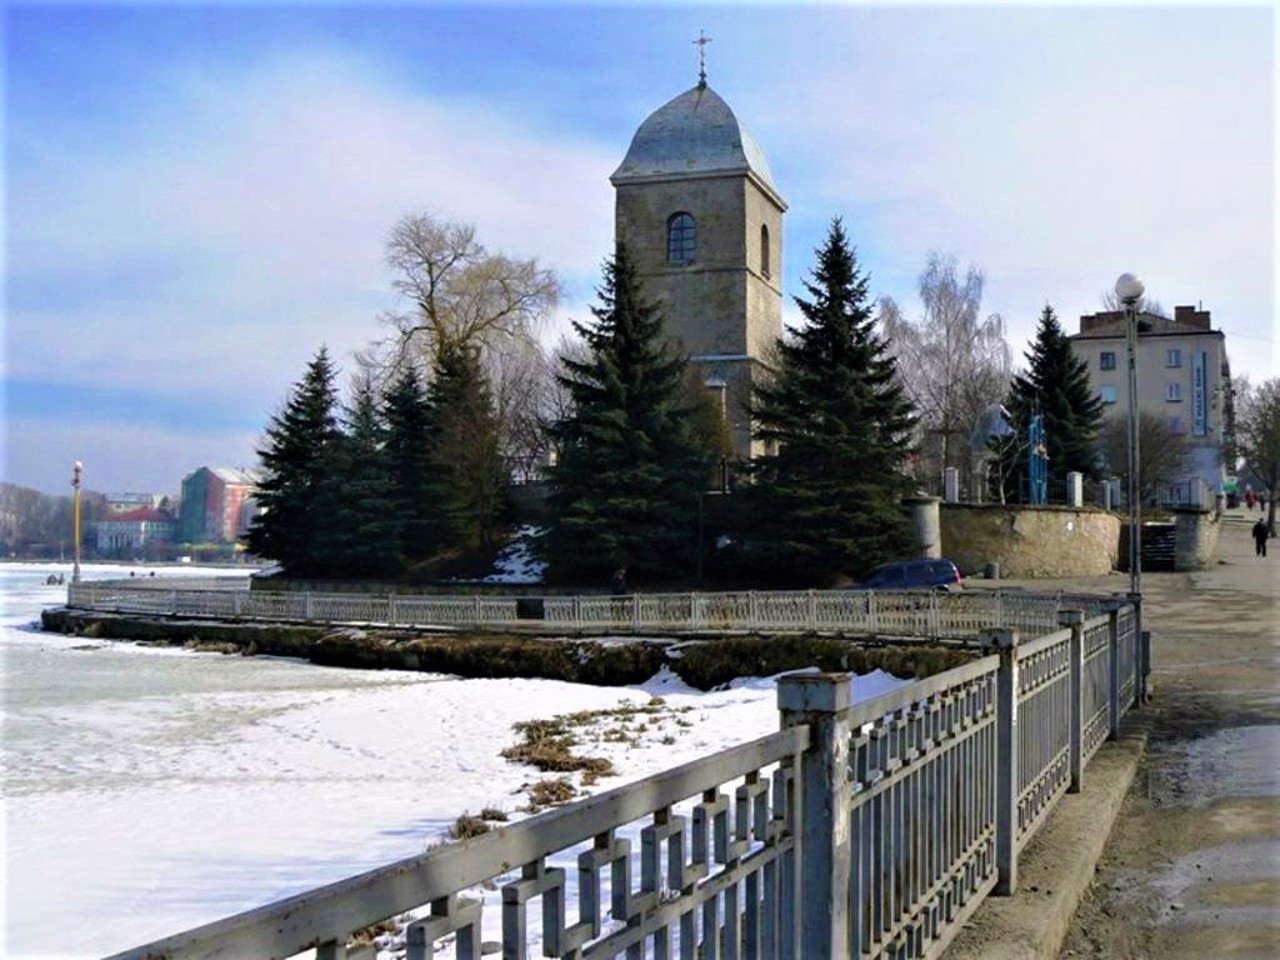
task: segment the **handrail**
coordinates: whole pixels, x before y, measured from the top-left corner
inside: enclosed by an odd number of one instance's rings
[[[339,941],[368,924],[449,896],[611,830],[768,765],[797,756],[809,747],[809,727],[797,725],[638,781],[461,842],[444,845],[340,881],[113,955],[107,960],[157,960],[163,958],[287,957],[326,941]]]

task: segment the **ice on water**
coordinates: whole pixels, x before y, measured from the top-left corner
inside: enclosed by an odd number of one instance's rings
[[[285,659],[236,657],[43,634],[33,627],[41,608],[63,602],[66,588],[44,584],[49,572],[70,573],[66,565],[12,564],[1,567],[4,605],[0,620],[0,699],[3,704],[6,844],[3,956],[61,957],[102,956],[422,851],[442,838],[457,815],[495,806],[513,813],[526,802],[520,788],[541,775],[499,757],[517,721],[664,697],[692,726],[672,726],[633,746],[592,744],[592,752],[611,756],[620,772],[594,789],[605,789],[770,732],[778,722],[772,681],[742,682],[712,694],[695,691],[668,670],[638,688],[603,688],[541,680],[467,680],[422,673],[324,668]],[[121,566],[85,566],[84,578],[121,577]],[[210,575],[210,569],[165,566],[156,575]],[[857,692],[860,697],[878,694],[892,678],[879,677]],[[674,746],[660,742],[667,732],[678,737]]]

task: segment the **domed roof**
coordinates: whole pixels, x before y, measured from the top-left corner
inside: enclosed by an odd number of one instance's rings
[[[700,84],[671,100],[653,113],[640,125],[621,165],[610,178],[614,184],[635,180],[664,178],[672,176],[724,173],[751,173],[781,202],[766,157],[757,142],[721,97],[704,84]]]

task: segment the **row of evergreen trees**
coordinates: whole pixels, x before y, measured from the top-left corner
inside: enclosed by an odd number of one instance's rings
[[[252,553],[278,561],[291,576],[354,579],[394,577],[450,549],[490,547],[504,523],[505,484],[491,399],[475,352],[460,347],[441,352],[428,388],[413,369],[398,375],[379,400],[368,378],[356,385],[349,406],[341,406],[335,383],[336,369],[322,347],[280,412],[270,420],[259,455],[264,475],[257,496],[262,512],[249,531],[248,546]]]
[[[771,453],[743,466],[748,474],[717,521],[722,572],[747,581],[787,584],[819,583],[915,552],[900,500],[912,488],[907,472],[915,417],[886,344],[877,333],[868,282],[838,218],[819,251],[804,297],[795,298],[807,324],[779,345],[773,373],[754,395],[751,412],[756,436]],[[294,576],[386,577],[449,549],[491,544],[502,522],[503,470],[485,418],[494,416],[477,358],[463,351],[440,360],[426,391],[412,373],[403,374],[379,404],[366,383],[339,415],[329,357],[322,351],[269,427],[261,456],[266,478],[259,498],[265,510],[251,532],[250,549],[279,561]],[[565,359],[558,379],[569,395],[569,414],[550,427],[559,456],[550,473],[549,517],[542,543],[552,583],[600,584],[621,564],[643,581],[680,580],[695,570],[702,497],[723,447],[692,392],[687,361],[672,350],[657,305],[646,299],[627,251],[620,246],[606,267],[593,322],[575,325],[587,349],[582,359]]]

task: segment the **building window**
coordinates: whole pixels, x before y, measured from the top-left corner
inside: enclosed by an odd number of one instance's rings
[[[1167,418],[1169,430],[1174,434],[1185,434],[1186,428],[1183,419],[1179,416],[1171,416]]]
[[[1181,384],[1175,382],[1167,384],[1166,397],[1166,402],[1179,402],[1182,400],[1181,391]]]
[[[1168,349],[1166,353],[1166,368],[1180,368],[1182,365],[1181,353],[1180,349]]]
[[[762,275],[767,278],[771,276],[770,259],[769,231],[767,225],[762,225],[760,232],[761,254],[760,266]]]
[[[1100,354],[1100,369],[1105,370],[1114,370],[1116,366],[1116,356],[1114,352],[1107,351]]]
[[[674,263],[691,263],[695,258],[697,242],[697,234],[696,222],[692,215],[686,212],[679,212],[669,218],[667,224],[667,261]]]
[[[1117,402],[1117,390],[1115,386],[1105,385],[1100,388],[1100,398],[1103,403],[1111,406]]]

